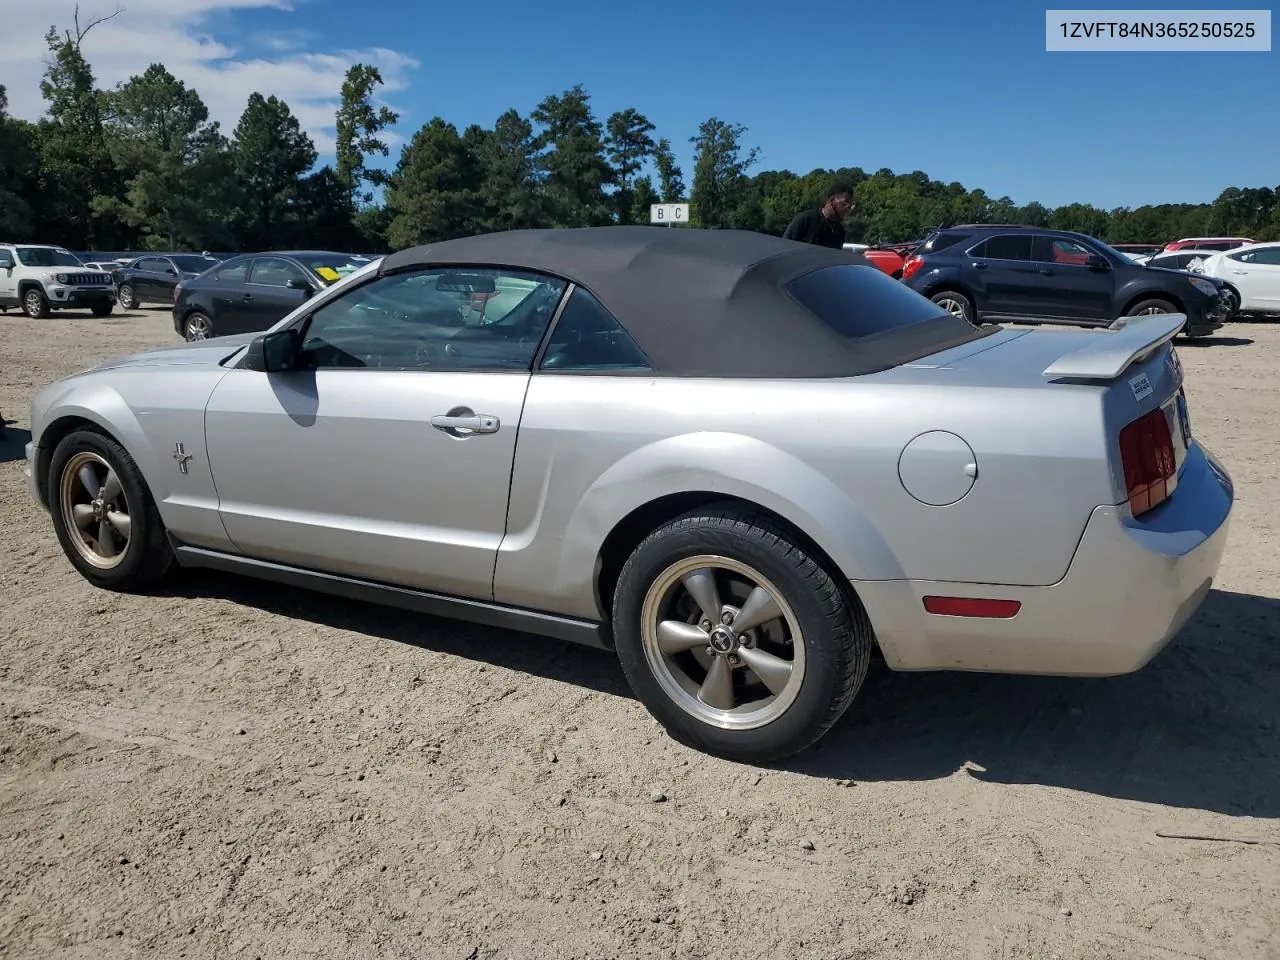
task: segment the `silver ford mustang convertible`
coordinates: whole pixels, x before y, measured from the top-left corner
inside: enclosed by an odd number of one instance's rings
[[[1172,341],[1184,319],[1179,314],[1129,318],[1104,331],[973,327],[852,254],[746,232],[614,227],[489,234],[394,253],[323,291],[264,333],[214,339],[122,358],[47,386],[32,403],[27,475],[70,561],[91,584],[123,592],[154,588],[176,566],[224,570],[615,650],[634,692],[675,739],[717,756],[763,764],[814,744],[848,708],[876,651],[892,670],[964,670],[1085,676],[1115,675],[1141,669],[1185,623],[1208,592],[1222,555],[1234,493],[1227,473],[1193,437]]]

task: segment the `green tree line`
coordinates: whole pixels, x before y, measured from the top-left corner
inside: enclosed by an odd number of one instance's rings
[[[234,130],[223,132],[197,93],[157,63],[111,90],[100,89],[81,45],[90,28],[74,28],[45,35],[51,58],[40,87],[48,108],[37,123],[8,116],[6,89],[0,85],[0,240],[59,243],[75,250],[243,250],[296,247],[380,251],[482,232],[516,228],[648,223],[650,203],[689,201],[694,227],[749,229],[778,235],[800,209],[820,205],[833,178],[852,184],[857,208],[846,224],[850,240],[875,243],[911,240],[944,222],[1022,223],[1083,232],[1111,242],[1158,242],[1183,236],[1228,235],[1280,240],[1280,187],[1228,187],[1212,203],[1151,205],[1107,210],[1079,202],[1052,208],[932,179],[924,173],[839,166],[801,173],[756,169],[760,157],[742,125],[711,116],[689,136],[694,161],[687,182],[669,140],[635,107],[599,119],[582,84],[544,98],[527,115],[509,108],[488,127],[473,123],[461,130],[437,116],[412,135],[389,170],[370,164],[390,155],[385,133],[400,117],[374,99],[384,81],[375,67],[356,63],[346,74],[336,115],[336,163],[317,166],[318,150],[286,103],[273,96],[251,95]]]

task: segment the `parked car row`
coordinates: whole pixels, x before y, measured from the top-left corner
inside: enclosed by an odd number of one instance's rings
[[[232,256],[196,276],[183,279],[173,286],[171,297],[174,330],[189,341],[240,333],[265,330],[315,294],[379,258],[331,251],[269,251]]]
[[[1209,336],[1232,317],[1243,303],[1237,288],[1227,277],[1135,262],[1133,257],[1089,235],[1018,225],[964,224],[935,230],[916,247],[903,264],[902,281],[951,312],[978,324],[993,322],[1023,322],[1105,326],[1124,316],[1182,312],[1187,318],[1181,332],[1190,337]]]

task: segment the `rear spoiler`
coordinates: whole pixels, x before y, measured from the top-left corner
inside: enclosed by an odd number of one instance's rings
[[[1153,352],[1179,334],[1188,317],[1180,312],[1119,318],[1103,331],[1098,332],[1094,341],[1082,348],[1063,355],[1044,369],[1043,376],[1047,379],[1067,378],[1072,379],[1115,380],[1135,361]]]

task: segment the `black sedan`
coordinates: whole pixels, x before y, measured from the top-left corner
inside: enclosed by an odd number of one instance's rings
[[[373,258],[352,254],[322,251],[270,251],[232,257],[196,278],[179,284],[173,298],[173,319],[176,332],[189,341],[267,329],[317,292],[371,262]]]
[[[218,263],[216,258],[190,253],[170,253],[143,256],[113,270],[113,277],[117,291],[117,301],[122,309],[128,310],[140,307],[145,303],[170,305],[174,299],[174,290],[179,283],[190,281]]]

